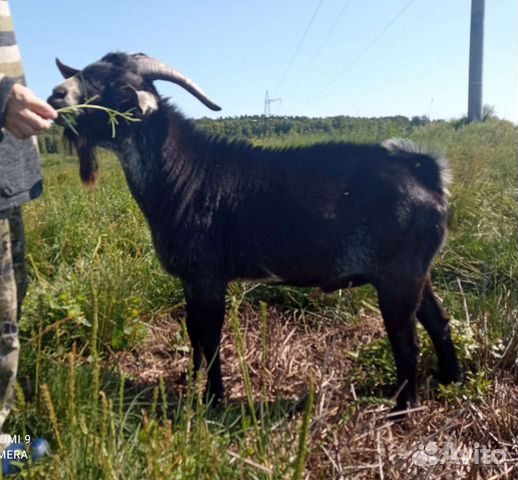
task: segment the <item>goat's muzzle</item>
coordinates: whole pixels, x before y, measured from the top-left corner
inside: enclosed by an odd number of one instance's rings
[[[70,106],[65,99],[67,93],[66,89],[62,86],[58,86],[53,90],[53,94],[47,99],[47,103],[57,110]],[[66,126],[66,122],[63,119],[62,115],[59,115],[55,122],[57,124],[62,126]]]

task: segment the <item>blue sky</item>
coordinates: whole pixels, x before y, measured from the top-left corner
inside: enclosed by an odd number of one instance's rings
[[[463,116],[467,107],[470,0],[351,0],[340,17],[347,0],[99,0],[77,1],[63,0],[43,1],[11,0],[11,9],[29,85],[37,95],[46,98],[61,79],[54,65],[54,56],[79,69],[113,50],[147,53],[173,66],[196,81],[223,110],[219,114],[211,112],[179,88],[159,81],[158,89],[174,101],[185,114],[193,118],[263,113],[265,91],[283,100],[271,106],[272,114],[317,116],[340,115],[366,116],[403,115],[428,115],[432,118],[450,118]],[[499,116],[518,122],[517,71],[517,8],[515,0],[486,0],[483,102],[494,106]],[[378,37],[379,33],[410,3],[407,9]],[[313,17],[313,22],[303,42],[302,37]]]

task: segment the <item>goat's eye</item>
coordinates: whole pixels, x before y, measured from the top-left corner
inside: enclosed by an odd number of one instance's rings
[[[97,91],[101,89],[102,88],[102,84],[99,80],[95,79],[96,80],[89,80],[88,82],[88,86],[93,89]]]

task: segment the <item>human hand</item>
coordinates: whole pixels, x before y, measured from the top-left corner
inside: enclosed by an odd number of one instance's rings
[[[51,127],[51,119],[58,118],[58,113],[50,105],[36,97],[27,87],[19,84],[14,84],[9,96],[6,107],[4,126],[11,134],[20,139],[25,139]]]

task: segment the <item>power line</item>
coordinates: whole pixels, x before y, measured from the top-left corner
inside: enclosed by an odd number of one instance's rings
[[[299,52],[310,29],[323,3],[323,0],[319,0],[319,4],[315,10],[311,19],[305,30],[303,35],[288,65],[276,87],[275,91],[276,93],[280,86],[283,82],[287,74],[290,70]]]
[[[319,97],[328,89],[349,69],[380,39],[383,35],[403,14],[416,0],[410,0],[383,28],[340,72],[324,87],[309,101],[311,102]]]
[[[348,7],[351,0],[347,0],[344,6],[337,17],[314,55],[311,60],[308,64],[306,68],[300,76],[295,84],[285,97],[285,98],[289,97],[298,86],[307,73],[310,69],[316,60],[323,48],[326,44]]]

